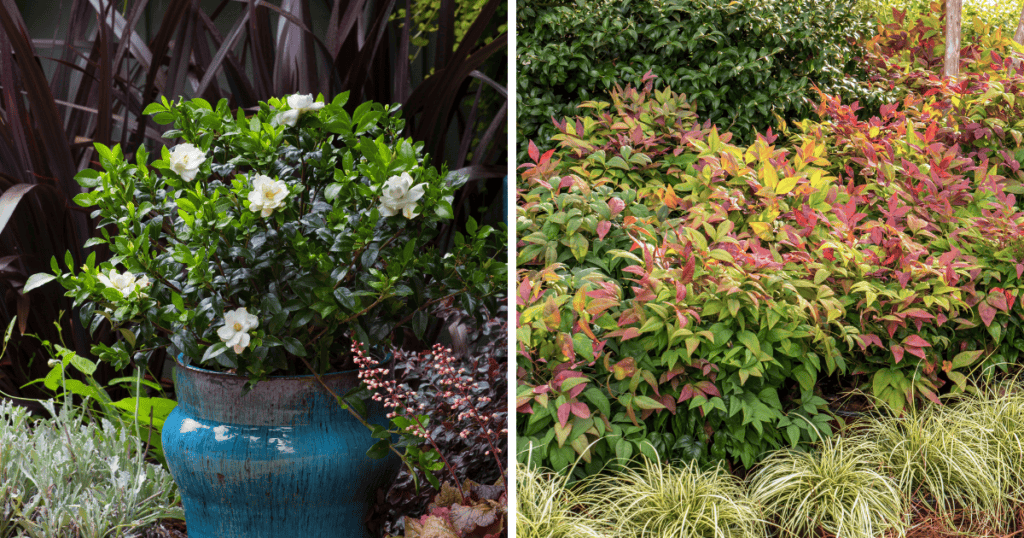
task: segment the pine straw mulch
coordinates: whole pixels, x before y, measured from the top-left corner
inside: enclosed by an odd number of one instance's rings
[[[1024,538],[1024,509],[1018,507],[1014,519],[1014,523],[1010,529],[1002,531],[998,530],[992,525],[981,518],[976,517],[972,518],[969,512],[962,510],[954,514],[953,520],[949,521],[934,512],[918,505],[915,509],[911,527],[906,534],[906,538],[951,538],[968,536],[974,538]]]

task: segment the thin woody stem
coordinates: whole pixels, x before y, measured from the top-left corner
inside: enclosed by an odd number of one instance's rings
[[[300,356],[299,358],[312,373],[318,383],[340,404],[344,402],[344,398],[338,395],[326,385],[322,378],[305,358]],[[361,416],[354,410],[353,406],[345,402],[344,406],[349,411],[351,415],[359,421],[363,426],[372,431],[373,427]],[[393,452],[405,462],[404,456],[393,446],[389,443],[389,449]]]

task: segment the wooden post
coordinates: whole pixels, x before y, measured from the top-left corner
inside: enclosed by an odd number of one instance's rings
[[[962,0],[945,0],[946,15],[945,19],[946,23],[946,30],[945,39],[946,47],[944,59],[943,77],[956,76],[959,74],[960,47],[961,39],[961,28]]]
[[[1018,44],[1024,44],[1024,9],[1022,9],[1018,24],[1015,32],[1014,39]],[[1021,60],[1019,55],[1016,55],[1012,61],[1012,67],[1014,72],[1018,71],[1021,64]]]

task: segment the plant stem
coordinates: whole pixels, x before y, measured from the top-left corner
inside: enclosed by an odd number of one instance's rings
[[[338,395],[326,385],[322,378],[305,358],[300,356],[299,358],[310,371],[318,383],[341,405],[345,398]],[[354,417],[365,427],[372,432],[373,427],[361,416],[354,410],[353,406],[345,402],[344,406],[350,413]],[[405,461],[404,455],[399,452],[396,448],[389,443],[389,449],[397,455],[401,459]]]

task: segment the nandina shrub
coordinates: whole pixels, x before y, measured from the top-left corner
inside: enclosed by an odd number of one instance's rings
[[[1012,68],[1012,57],[1016,48],[1011,35],[991,26],[991,21],[981,17],[965,18],[964,27],[973,31],[965,34],[961,52],[960,73],[956,80],[942,78],[945,21],[939,4],[932,3],[932,11],[913,18],[902,11],[894,11],[894,22],[880,26],[877,34],[863,42],[865,53],[863,58],[872,86],[892,94],[892,104],[896,104],[908,97],[925,101],[916,105],[923,112],[941,112],[936,140],[948,146],[960,145],[965,155],[977,162],[987,159],[999,174],[1018,179],[1024,179],[1021,169],[1024,151],[1020,146],[1024,138],[1024,103],[1017,100],[1024,95],[1024,76]]]
[[[833,324],[845,314],[833,292],[814,278],[819,269],[805,252],[765,242],[787,202],[779,199],[797,191],[824,212],[828,207],[823,194],[831,181],[814,163],[820,150],[808,144],[794,159],[779,159],[764,137],[744,152],[712,128],[687,130],[675,150],[664,149],[679,142],[663,128],[677,117],[683,98],[669,91],[655,92],[649,82],[642,91],[626,90],[612,94],[615,104],[587,103],[598,111],[613,105],[611,112],[562,124],[563,159],[532,149],[520,189],[517,317],[519,356],[517,410],[530,416],[520,421],[519,442],[522,460],[563,470],[580,455],[580,474],[592,472],[614,458],[623,461],[639,451],[650,457],[701,459],[730,457],[749,468],[766,449],[810,440],[830,431],[823,400],[812,392],[820,371],[844,370],[843,358],[836,352],[836,337],[854,344],[855,329]],[[625,139],[612,159],[606,154]],[[763,184],[749,181],[760,174]]]
[[[647,86],[614,92],[611,103],[586,103],[601,113],[559,123],[561,148],[542,154],[531,144],[519,187],[517,305],[519,446],[521,459],[561,469],[580,456],[579,475],[594,471],[610,460],[656,450],[666,458],[728,458],[748,468],[764,450],[787,443],[795,446],[830,432],[816,385],[828,374],[842,387],[861,386],[887,402],[895,412],[949,390],[964,390],[969,373],[1016,361],[1021,315],[1014,307],[1023,270],[1023,217],[1009,188],[1014,183],[940,139],[942,113],[917,96],[883,108],[879,116],[860,121],[852,108],[829,96],[820,107],[822,122],[803,122],[787,143],[769,132],[747,148],[734,146],[715,128],[698,128],[687,119],[681,96]]]
[[[909,94],[900,105],[884,105],[879,116],[860,122],[850,107],[827,95],[819,108],[823,122],[804,122],[795,140],[822,140],[834,149],[830,172],[843,176],[846,186],[835,213],[845,228],[827,246],[837,252],[866,255],[869,272],[844,276],[835,283],[848,290],[845,301],[856,308],[857,316],[848,321],[859,324],[864,348],[850,351],[857,366],[854,372],[871,374],[871,389],[897,410],[916,393],[935,400],[935,393],[950,381],[961,390],[967,385],[966,371],[1017,362],[1021,347],[1021,314],[1012,308],[1020,292],[1020,281],[1024,266],[1023,215],[1011,191],[1020,183],[1001,176],[985,158],[955,143],[955,131],[945,124],[949,116],[929,98]]]

